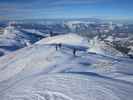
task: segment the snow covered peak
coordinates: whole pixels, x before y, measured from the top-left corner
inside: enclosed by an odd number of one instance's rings
[[[11,26],[7,26],[4,30],[4,35],[14,33],[15,29],[15,27]]]
[[[37,44],[59,44],[60,43],[69,45],[82,46],[87,46],[88,48],[88,43],[87,39],[84,38],[76,34],[70,33],[68,34],[55,36],[53,37],[49,37],[41,40],[36,43]]]
[[[39,34],[38,36],[38,33],[33,34],[32,32],[24,31],[22,31],[22,30],[15,27],[11,25],[7,26],[4,30],[4,34],[0,35],[0,53],[1,51],[3,55],[2,56],[13,51],[15,51],[26,46],[28,46],[34,43],[42,38]]]
[[[66,25],[70,28],[72,29],[74,26],[73,25],[79,24],[83,22],[80,21],[69,21],[64,24]]]
[[[113,42],[115,40],[113,36],[109,36],[104,40],[110,41],[108,42]]]
[[[105,42],[98,39],[98,37],[93,38],[95,39],[90,40],[90,44],[89,47],[88,52],[92,52],[105,55],[112,56],[123,56],[123,54],[114,48],[110,45]]]
[[[128,54],[133,55],[133,46],[129,46],[130,50]]]

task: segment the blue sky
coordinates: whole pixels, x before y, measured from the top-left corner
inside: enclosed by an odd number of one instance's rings
[[[0,19],[27,19],[50,18],[89,18],[94,17],[98,18],[111,19],[133,19],[133,0],[0,0]]]

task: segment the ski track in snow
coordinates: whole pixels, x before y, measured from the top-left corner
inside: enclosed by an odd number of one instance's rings
[[[126,100],[131,100],[132,96],[133,95],[131,95],[133,91],[131,87],[132,85],[105,79],[91,76],[87,76],[75,74],[53,74],[49,75],[44,75],[33,77],[31,77],[19,82],[11,88],[10,89],[5,91],[6,93],[5,97],[4,95],[3,95],[6,99],[3,98],[3,100],[6,100],[8,96],[8,100],[12,100],[12,99],[17,97],[19,99],[30,98],[29,100],[32,100],[31,98],[36,98],[36,97],[40,100],[44,99],[49,98],[48,100],[86,100],[86,99],[93,100]],[[61,99],[56,99],[56,98],[60,98]],[[36,99],[32,99],[34,100],[36,100]],[[129,99],[126,98],[128,97]]]

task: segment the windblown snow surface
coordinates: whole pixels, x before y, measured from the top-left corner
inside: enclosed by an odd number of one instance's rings
[[[81,38],[76,37],[80,37],[72,34],[68,34],[63,36],[64,35],[44,39],[35,44],[12,53],[4,56],[0,58],[0,100],[132,100],[133,96],[133,61],[130,59],[122,57],[114,58],[107,56],[99,54],[87,53],[84,49],[88,48],[88,46],[82,44],[87,42],[86,40]],[[56,50],[54,43],[62,43],[62,47],[60,49]],[[74,56],[72,51],[75,46],[80,46],[77,49],[76,56]],[[72,36],[71,42],[67,42],[67,40]],[[63,39],[65,42],[64,44]]]

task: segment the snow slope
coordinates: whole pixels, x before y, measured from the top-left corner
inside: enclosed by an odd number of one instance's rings
[[[114,59],[112,57],[89,53],[82,51],[78,51],[76,56],[73,55],[71,48],[63,47],[56,51],[55,45],[51,45],[47,41],[45,45],[44,38],[43,40],[38,42],[38,43],[22,49],[7,55],[0,58],[0,96],[1,100],[132,100],[133,96],[133,66],[132,68],[133,62],[131,59],[125,58]],[[57,42],[60,37],[50,37],[50,43],[54,43],[53,41]],[[73,41],[72,46],[77,45],[81,46],[80,42]],[[64,40],[71,46],[70,42],[67,42],[68,37],[64,34]],[[62,42],[62,40],[58,42]]]
[[[133,55],[133,46],[129,46],[130,50],[128,54]]]
[[[105,79],[100,77],[88,75],[68,74],[52,74],[50,75],[41,75],[36,77],[30,77],[16,84],[12,87],[6,91],[6,94],[1,96],[1,99],[4,100],[132,100],[132,95],[133,89],[131,84],[127,84],[120,82],[114,81],[116,80]]]
[[[37,36],[33,34],[31,34],[25,31],[25,33],[23,30],[23,32],[20,30],[12,26],[7,26],[4,30],[4,31],[3,35],[0,35],[0,51],[1,53],[2,51],[1,56],[10,52],[14,51],[23,47],[28,46],[37,41],[38,40],[39,40]]]
[[[69,33],[69,34],[54,36],[55,37],[49,37],[41,40],[35,43],[38,44],[60,44],[58,43],[64,44],[78,46],[84,46],[88,47],[88,43],[87,39],[84,38],[78,35],[73,33]]]
[[[110,45],[105,42],[100,40],[96,37],[90,41],[88,52],[92,52],[105,55],[112,56],[112,57],[117,56],[115,57],[119,56],[117,57],[122,56],[123,56],[123,54]]]
[[[110,41],[108,42],[113,42],[115,40],[113,36],[109,36],[104,40]]]

